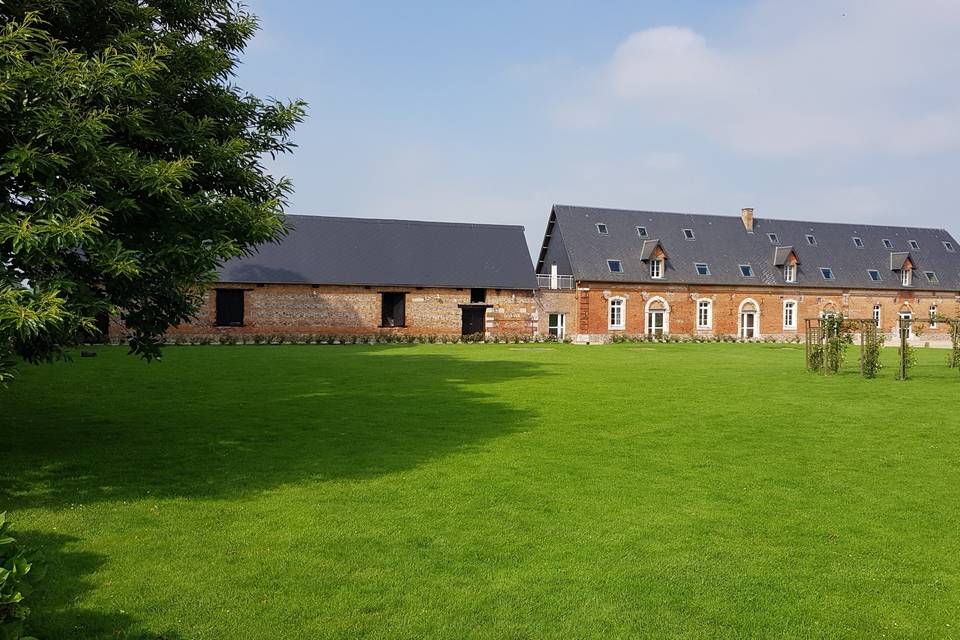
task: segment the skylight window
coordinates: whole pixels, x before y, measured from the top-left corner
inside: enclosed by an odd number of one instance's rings
[[[831,268],[821,267],[820,270],[822,277],[826,280],[834,280],[835,278],[834,274]]]
[[[814,235],[808,234],[806,236],[806,240],[810,246],[817,246],[817,241]]]
[[[915,240],[910,240],[909,243],[910,246],[913,250],[918,251],[920,250],[920,246],[918,242]]]
[[[754,277],[754,272],[751,265],[739,265],[740,272],[743,277]]]
[[[955,252],[955,248],[952,242],[947,241],[943,241],[943,244],[947,252]]]
[[[779,238],[776,233],[768,233],[768,238],[771,243],[776,245],[781,243],[780,242]]]
[[[887,249],[893,249],[893,245],[891,241],[888,239],[883,239],[882,242],[883,246]]]
[[[936,272],[930,271],[925,271],[924,274],[927,279],[930,283],[937,284],[939,283],[939,279]]]
[[[623,273],[622,265],[620,260],[614,260],[610,259],[612,260],[607,260],[607,264],[610,272],[615,273]]]
[[[858,248],[863,248],[864,246],[863,240],[859,237],[854,237],[852,238],[854,245]]]
[[[691,229],[683,229],[683,232],[685,239],[690,241],[695,240],[695,236],[693,230]]]
[[[637,229],[638,236],[641,238],[647,238],[648,236],[647,228],[642,226],[638,226]]]
[[[597,223],[596,226],[597,230],[600,235],[608,235],[608,232],[607,225],[603,223]]]
[[[874,282],[878,282],[882,281],[881,274],[879,270],[872,269],[867,271],[870,278],[870,280]]]
[[[696,263],[695,266],[697,273],[702,276],[708,276],[712,274],[710,274],[709,265],[705,263]]]

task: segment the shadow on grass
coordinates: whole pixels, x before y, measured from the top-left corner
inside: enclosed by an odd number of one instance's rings
[[[38,551],[39,560],[46,569],[46,575],[31,595],[29,602],[31,614],[27,621],[27,631],[40,638],[71,638],[75,637],[122,638],[129,640],[177,640],[181,637],[174,631],[160,632],[143,629],[141,624],[131,616],[119,611],[100,611],[76,606],[77,599],[94,587],[89,578],[105,563],[105,557],[84,551],[74,551],[69,548],[77,539],[70,536],[29,531],[18,531],[16,536]]]
[[[43,368],[17,381],[0,401],[9,407],[10,435],[4,437],[10,456],[0,472],[0,504],[3,508],[56,507],[107,500],[176,497],[228,497],[296,482],[367,478],[409,469],[450,452],[462,451],[520,427],[530,418],[514,407],[495,400],[481,387],[544,374],[540,365],[522,361],[469,359],[447,354],[419,354],[401,347],[289,347],[186,347],[169,350],[166,362],[148,365],[106,348],[99,358]]]

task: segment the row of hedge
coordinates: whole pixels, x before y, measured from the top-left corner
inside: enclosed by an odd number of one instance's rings
[[[188,335],[168,336],[166,344],[171,346],[210,345],[268,345],[301,344],[334,345],[357,344],[373,345],[378,344],[440,344],[485,343],[494,344],[552,343],[561,342],[554,336],[518,334],[507,334],[493,335],[477,334],[464,336],[454,335],[410,335],[386,333],[362,335],[323,334],[272,334],[268,335],[256,334],[248,335],[226,334],[218,335]],[[562,342],[571,341],[567,339]]]
[[[611,337],[611,343],[670,343],[689,344],[712,343],[756,343],[760,344],[771,343],[798,344],[802,342],[802,338],[798,336],[787,338],[781,338],[772,336],[756,338],[743,338],[733,335],[725,335],[721,334],[709,336],[672,335],[658,336],[653,336],[642,334],[616,334]]]

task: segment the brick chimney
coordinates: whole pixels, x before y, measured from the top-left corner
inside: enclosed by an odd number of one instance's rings
[[[742,208],[741,216],[743,224],[745,228],[748,233],[753,233],[754,219],[754,208]]]

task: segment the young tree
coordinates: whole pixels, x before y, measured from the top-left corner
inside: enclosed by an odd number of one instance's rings
[[[218,265],[284,233],[282,212],[291,184],[266,174],[261,159],[292,149],[289,135],[304,115],[305,103],[262,100],[231,84],[239,56],[257,28],[256,19],[232,0],[0,0],[0,359],[0,380],[9,377],[15,353],[32,362],[50,360],[95,327],[96,318],[119,311],[131,332],[130,350],[149,359],[158,355],[160,338],[168,327],[192,319]]]

